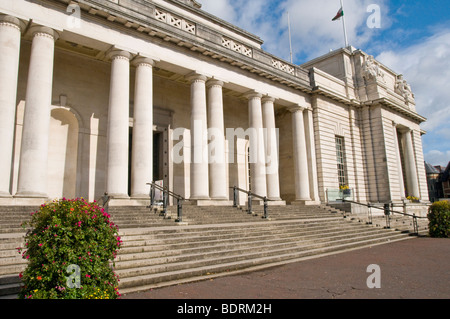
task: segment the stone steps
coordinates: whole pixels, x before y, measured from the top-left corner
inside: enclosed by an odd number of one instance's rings
[[[252,214],[248,214],[245,208],[221,207],[198,207],[186,204],[183,208],[183,224],[176,223],[176,207],[168,207],[167,214],[171,219],[164,219],[159,210],[151,210],[145,207],[109,207],[111,218],[119,227],[123,245],[115,261],[116,271],[120,279],[119,287],[122,294],[149,289],[155,287],[225,275],[230,273],[243,271],[285,263],[313,256],[338,252],[398,240],[411,238],[406,234],[368,225],[358,220],[353,221],[340,211],[326,206],[269,206],[269,219],[261,218],[264,207],[254,205]],[[18,274],[25,269],[26,263],[16,249],[23,246],[24,229],[17,230],[13,225],[22,223],[20,219],[29,218],[29,208],[20,214],[20,209],[5,212],[0,210],[0,229],[4,230],[0,235],[0,298],[6,298],[18,292],[20,285]],[[17,212],[15,223],[8,217]]]
[[[298,240],[298,243],[308,240],[303,236],[293,236],[286,238],[265,238],[261,240],[248,240],[242,243],[242,240],[228,241],[213,244],[209,241],[208,246],[193,246],[186,248],[176,250],[174,249],[168,253],[164,253],[162,257],[160,251],[140,252],[117,257],[116,269],[126,269],[131,263],[126,262],[133,262],[133,265],[137,265],[137,261],[141,261],[139,265],[157,264],[158,263],[166,258],[170,258],[174,260],[178,258],[184,259],[194,258],[200,256],[204,257],[207,255],[211,256],[216,255],[228,255],[231,248],[242,253],[246,251],[249,253],[265,249],[264,245],[270,244],[271,246],[280,248],[285,247],[291,247],[293,240]],[[315,242],[327,240],[329,236],[337,240],[340,238],[347,238],[351,235],[357,235],[359,231],[358,229],[353,232],[346,232],[330,234],[328,236],[323,236]],[[161,259],[152,259],[150,263],[148,258],[155,258],[155,255],[161,256]],[[378,233],[373,232],[374,235]]]
[[[31,213],[35,211],[40,208],[37,206],[0,206],[0,234],[14,233],[18,233],[26,231],[21,226],[22,222],[29,221],[31,220]]]
[[[283,230],[285,223],[280,223],[272,225],[275,236],[252,239],[245,235],[245,230],[249,225],[243,226],[232,233],[236,236],[228,241],[221,239],[190,242],[184,237],[177,250],[175,246],[167,246],[167,250],[158,247],[154,247],[148,251],[144,251],[140,253],[124,251],[120,253],[116,262],[116,271],[120,279],[120,289],[122,293],[132,292],[156,287],[165,282],[173,283],[180,280],[184,281],[206,276],[213,273],[221,273],[226,274],[231,271],[244,270],[250,267],[259,266],[308,257],[313,255],[333,252],[409,238],[404,234],[389,230],[385,230],[354,223],[348,230],[335,229],[333,233],[323,229],[308,233],[301,227],[302,221],[297,221],[298,230],[293,229],[289,230],[290,235]],[[171,251],[171,254],[156,255],[157,251]],[[157,246],[154,237],[148,244]],[[346,224],[351,222],[341,221]],[[128,259],[127,254],[132,254]],[[159,245],[164,247],[163,243]]]
[[[390,229],[403,232],[412,234],[414,230],[413,219],[412,217],[400,215],[401,214],[395,214],[390,216],[390,222],[389,220]],[[427,218],[418,218],[417,221],[418,231],[418,235],[423,236],[429,236],[429,222]],[[387,225],[385,216],[372,216],[372,224],[378,227],[386,228]],[[366,215],[358,215],[351,218],[363,223],[368,223],[369,219]]]

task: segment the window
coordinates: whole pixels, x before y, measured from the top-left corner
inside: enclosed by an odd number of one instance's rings
[[[337,164],[339,187],[347,185],[346,170],[345,163],[344,138],[340,136],[335,136],[336,148]]]

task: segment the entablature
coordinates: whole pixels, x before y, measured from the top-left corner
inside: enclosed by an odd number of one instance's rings
[[[310,92],[311,88],[308,71],[298,66],[285,61],[266,52],[260,48],[262,41],[257,37],[230,24],[202,11],[195,7],[176,0],[157,0],[153,1],[141,0],[43,0],[48,3],[60,2],[67,5],[72,4],[78,5],[81,9],[83,14],[98,18],[104,19],[107,24],[117,24],[122,28],[149,38],[150,41],[162,39],[165,43],[190,50],[231,65],[258,75],[265,78],[305,92]],[[190,14],[181,14],[169,8],[176,6]],[[218,29],[210,27],[215,23]],[[209,22],[201,23],[202,19]]]

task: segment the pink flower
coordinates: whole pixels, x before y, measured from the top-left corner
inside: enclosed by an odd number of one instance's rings
[[[39,244],[40,248],[43,244],[41,243]]]

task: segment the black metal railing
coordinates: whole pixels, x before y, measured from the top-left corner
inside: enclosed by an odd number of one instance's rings
[[[233,207],[238,207],[238,192],[242,192],[246,194],[247,194],[247,210],[249,214],[252,214],[252,201],[254,197],[257,198],[262,199],[264,203],[263,208],[264,206],[264,213],[263,218],[266,219],[268,218],[268,201],[272,201],[265,196],[262,196],[240,188],[233,186],[234,187],[229,187],[234,190],[233,191]]]
[[[150,185],[150,208],[153,208],[155,201],[156,190],[161,190],[163,195],[162,200],[163,206],[163,210],[161,214],[166,218],[167,218],[167,208],[169,204],[169,195],[177,200],[177,217],[176,222],[182,222],[182,208],[183,202],[185,198],[179,195],[174,193],[167,188],[159,185],[154,182],[150,182],[152,183],[147,183],[147,185]]]
[[[391,215],[397,214],[413,218],[413,234],[418,235],[419,230],[418,229],[418,219],[424,219],[428,217],[418,216],[415,214],[410,214],[393,210],[394,204],[392,203],[384,203],[382,208],[378,206],[371,204],[366,204],[350,200],[342,199],[343,202],[345,202],[359,205],[368,207],[368,223],[372,225],[372,208],[382,210],[384,211],[385,220],[386,224],[386,228],[390,229],[390,219]]]
[[[99,204],[101,199],[102,204],[101,204],[105,211],[108,212],[109,205],[108,205],[111,198],[107,192],[103,193],[105,194],[97,201]]]

